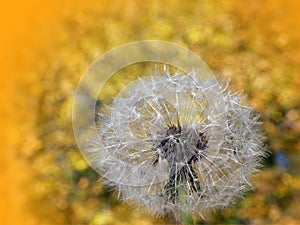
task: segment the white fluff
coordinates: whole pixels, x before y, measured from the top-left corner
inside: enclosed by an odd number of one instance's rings
[[[195,71],[185,74],[179,74],[171,75],[166,69],[161,75],[140,78],[130,84],[119,93],[109,110],[101,113],[98,137],[89,142],[90,148],[86,151],[92,151],[95,156],[93,164],[97,165],[109,186],[115,187],[121,200],[131,200],[139,206],[144,206],[151,212],[157,215],[162,215],[170,211],[176,214],[183,210],[202,216],[208,211],[224,207],[235,202],[237,198],[242,197],[244,191],[252,187],[249,179],[252,174],[256,172],[265,153],[262,141],[261,123],[258,116],[251,107],[245,105],[243,99],[240,94],[231,94],[228,89],[228,82],[220,82],[213,78],[200,75]],[[176,131],[172,131],[172,124]]]

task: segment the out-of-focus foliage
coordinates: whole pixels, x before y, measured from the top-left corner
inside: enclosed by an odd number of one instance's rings
[[[103,0],[99,1],[88,1],[81,10],[68,14],[59,24],[51,45],[35,54],[35,61],[29,73],[36,78],[20,84],[35,102],[27,113],[31,115],[30,127],[35,128],[23,136],[27,139],[19,147],[19,156],[26,165],[30,174],[26,180],[31,186],[24,189],[26,193],[26,210],[31,213],[38,224],[141,224],[164,223],[162,219],[154,219],[139,210],[132,209],[128,203],[122,204],[115,199],[113,191],[105,189],[98,176],[86,163],[77,149],[72,132],[71,115],[73,98],[77,83],[87,67],[99,56],[114,47],[132,41],[148,39],[158,39],[177,43],[190,49],[202,57],[218,77],[229,76],[236,91],[242,89],[248,96],[250,104],[262,113],[267,137],[267,144],[272,154],[266,161],[267,166],[254,180],[257,191],[245,194],[246,198],[236,205],[221,212],[216,212],[206,221],[197,220],[199,224],[214,223],[264,224],[268,223],[285,224],[296,224],[300,219],[300,167],[300,91],[300,64],[299,31],[296,20],[300,21],[297,10],[297,1],[262,1],[258,0],[246,1],[191,0],[187,1],[129,1]],[[123,80],[110,81],[111,87],[103,95],[110,96]],[[15,95],[21,95],[21,90],[16,90]]]

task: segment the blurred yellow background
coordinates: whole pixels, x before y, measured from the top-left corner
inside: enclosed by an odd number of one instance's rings
[[[3,3],[0,10],[0,70],[1,74],[0,109],[0,138],[0,178],[0,219],[2,224],[150,224],[157,220],[118,202],[111,192],[103,188],[96,175],[87,165],[78,152],[72,135],[71,118],[72,99],[77,83],[87,67],[98,57],[113,47],[136,40],[155,39],[170,41],[185,46],[201,56],[219,77],[229,76],[237,89],[243,89],[248,96],[250,104],[262,113],[268,140],[267,144],[273,155],[265,161],[267,165],[254,180],[257,190],[237,205],[222,212],[213,214],[208,221],[217,223],[272,224],[300,224],[299,208],[300,198],[300,135],[300,65],[300,13],[300,0],[248,1],[186,0],[145,1],[87,0],[83,1],[33,0],[23,1],[16,0]]]

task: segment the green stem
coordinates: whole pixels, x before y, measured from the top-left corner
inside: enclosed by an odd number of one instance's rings
[[[183,211],[182,214],[182,220],[184,225],[194,225],[193,219],[191,213],[186,211]]]
[[[185,225],[194,225],[192,214],[191,212],[186,209],[185,204],[184,207],[185,208],[182,212],[181,216],[182,220],[182,223]],[[180,201],[183,203],[185,202],[186,191],[184,187],[180,187],[178,191]]]

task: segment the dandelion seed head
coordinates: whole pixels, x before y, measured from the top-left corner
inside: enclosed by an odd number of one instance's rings
[[[200,74],[196,70],[186,74],[182,73],[171,74],[167,69],[150,77],[142,77],[126,86],[114,100],[110,108],[101,113],[98,131],[98,137],[91,141],[89,150],[97,156],[92,160],[102,173],[108,185],[116,188],[119,198],[125,201],[129,200],[157,215],[162,215],[169,212],[177,213],[183,210],[202,216],[212,210],[225,207],[233,203],[243,195],[243,191],[253,188],[250,179],[253,173],[257,171],[265,154],[259,116],[251,107],[247,106],[241,94],[232,94],[228,88],[228,81],[218,81],[214,78]]]

